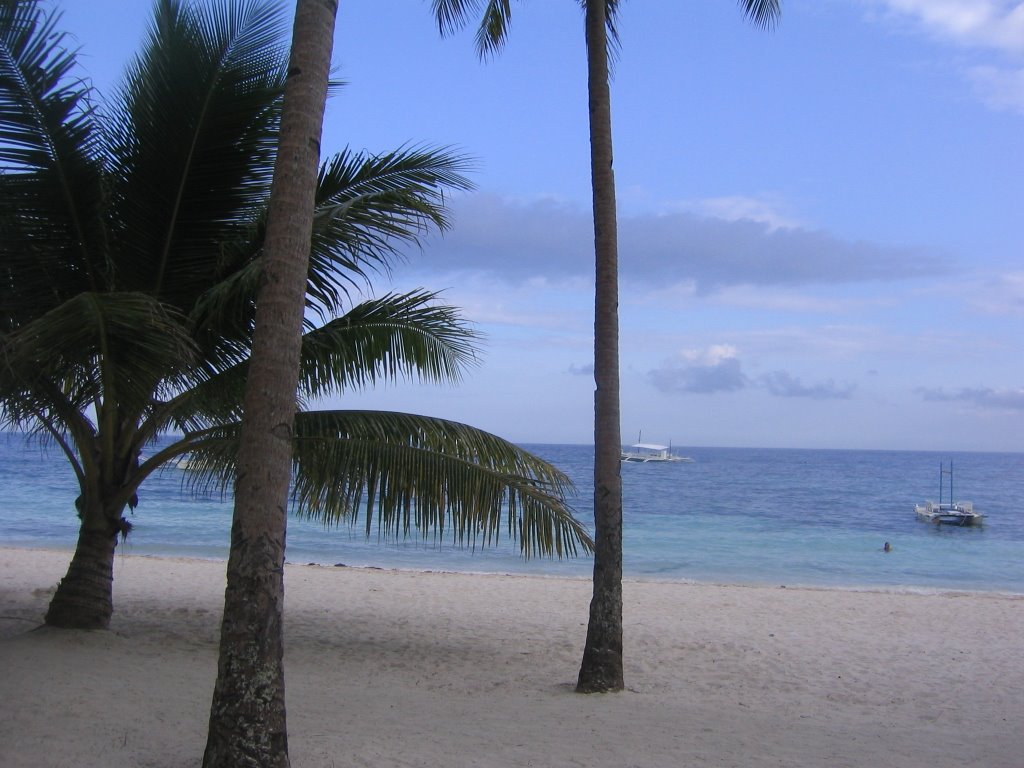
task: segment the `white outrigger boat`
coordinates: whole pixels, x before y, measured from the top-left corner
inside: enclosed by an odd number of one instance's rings
[[[629,463],[676,462],[693,462],[692,458],[685,456],[679,456],[672,453],[671,446],[639,442],[630,446],[633,450],[621,452],[621,461]]]
[[[915,505],[915,512],[920,519],[937,524],[942,524],[958,526],[981,526],[984,521],[984,514],[974,511],[972,502],[968,501],[953,502],[953,466],[951,461],[947,471],[940,462],[939,502],[927,501],[922,505]],[[949,474],[949,502],[943,502],[943,478],[944,474]]]

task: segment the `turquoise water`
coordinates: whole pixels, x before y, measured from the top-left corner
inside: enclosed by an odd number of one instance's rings
[[[1024,592],[1024,454],[693,448],[678,449],[696,459],[693,463],[622,465],[624,508],[624,571],[628,578],[847,587],[951,589]],[[292,517],[288,535],[288,561],[420,569],[589,576],[591,559],[522,561],[515,545],[504,539],[497,548],[460,550],[446,540],[382,541],[346,527],[330,529]],[[0,545],[72,549],[78,529],[72,503],[77,494],[69,469],[58,451],[26,443],[21,436],[0,436]],[[143,485],[131,532],[120,553],[226,558],[231,514],[231,499],[190,496],[183,487],[183,471],[171,468]],[[988,516],[984,528],[947,528],[917,521],[913,504],[937,497],[939,462],[954,460],[957,498],[970,500]],[[576,481],[578,494],[573,503],[580,517],[592,525],[591,446],[529,445],[529,449],[554,463]],[[888,540],[893,550],[881,551]]]

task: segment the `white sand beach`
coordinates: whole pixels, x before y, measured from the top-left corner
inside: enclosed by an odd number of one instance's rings
[[[589,766],[667,768],[679,766],[948,767],[1022,768],[1024,761],[1024,595],[928,594],[626,582],[626,692],[586,697],[572,693],[584,638],[590,583],[579,579],[428,573],[291,565],[286,570],[286,683],[291,760],[296,768]],[[10,768],[183,768],[200,764],[215,673],[224,563],[118,555],[115,573],[115,614],[110,632],[37,630],[53,587],[67,568],[68,552],[0,549],[0,765]]]

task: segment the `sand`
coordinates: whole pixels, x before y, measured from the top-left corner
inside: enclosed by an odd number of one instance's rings
[[[603,766],[619,768],[673,768],[678,766],[949,767],[1022,768],[1024,761],[1024,595],[898,593],[627,581],[625,585],[626,692],[582,697],[572,692],[584,639],[590,583],[580,579],[431,573],[291,565],[286,568],[286,682],[291,761],[296,768]],[[0,766],[9,767],[183,768],[200,764],[216,667],[218,619],[223,597],[223,562],[118,555],[115,573],[115,614],[110,632],[37,630],[53,587],[65,570],[70,553],[0,548]]]

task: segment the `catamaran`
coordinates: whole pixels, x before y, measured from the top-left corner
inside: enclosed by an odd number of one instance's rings
[[[983,524],[984,517],[982,513],[974,511],[972,501],[953,501],[953,464],[951,459],[948,471],[940,461],[939,490],[939,502],[929,501],[915,506],[915,512],[920,519],[937,524],[942,524],[958,526],[979,526]],[[945,474],[949,474],[949,502],[943,502],[944,482]]]

